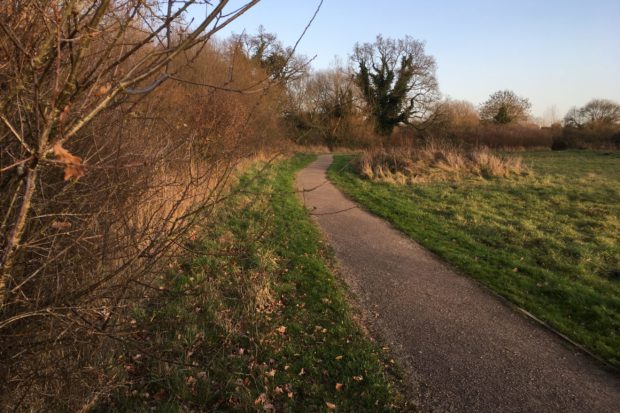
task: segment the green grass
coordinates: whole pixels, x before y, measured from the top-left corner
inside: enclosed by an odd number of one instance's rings
[[[150,341],[158,341],[159,352],[167,361],[146,357],[135,360],[135,354],[130,354],[121,362],[129,364],[128,384],[111,399],[100,406],[99,411],[255,411],[310,412],[329,411],[327,403],[333,403],[338,411],[382,411],[401,410],[405,403],[391,384],[395,376],[385,373],[393,368],[384,351],[368,340],[354,320],[352,311],[347,302],[345,289],[329,269],[330,253],[293,191],[294,173],[315,158],[299,155],[287,161],[278,162],[264,173],[248,172],[241,178],[238,187],[243,192],[228,201],[203,236],[187,245],[205,252],[182,262],[162,278],[162,285],[171,290],[170,297],[137,314],[137,323],[149,332]]]
[[[582,151],[536,152],[519,154],[533,172],[530,176],[511,179],[474,179],[448,183],[433,183],[408,186],[372,182],[359,178],[347,164],[351,156],[338,156],[329,172],[330,179],[349,196],[375,214],[385,218],[406,234],[501,295],[527,310],[612,364],[620,366],[620,154]]]

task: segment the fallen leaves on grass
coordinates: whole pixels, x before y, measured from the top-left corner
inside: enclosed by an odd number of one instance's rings
[[[162,401],[166,399],[167,398],[167,394],[166,390],[162,388],[152,396],[153,399],[157,401]]]
[[[267,399],[266,393],[261,393],[258,397],[254,402],[254,405],[260,405],[264,404]]]

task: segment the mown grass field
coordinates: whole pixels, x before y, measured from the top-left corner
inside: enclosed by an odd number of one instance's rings
[[[384,350],[369,341],[354,320],[353,312],[347,303],[345,289],[329,269],[330,252],[293,191],[294,173],[315,158],[302,155],[280,162],[258,176],[253,170],[242,177],[238,187],[242,193],[230,199],[217,216],[217,224],[187,245],[201,252],[195,258],[183,261],[162,279],[162,286],[171,290],[170,298],[137,315],[137,323],[150,333],[150,337],[169,349],[164,360],[129,354],[124,361],[130,368],[130,384],[113,399],[101,405],[99,411],[267,411],[290,412],[349,411],[387,411],[404,409],[403,400],[391,384],[393,376],[386,373],[392,366]]]
[[[611,364],[620,366],[620,152],[608,153],[584,151],[536,152],[518,154],[533,173],[527,176],[504,179],[467,179],[453,182],[401,185],[373,182],[359,178],[347,163],[351,156],[337,156],[329,172],[330,179],[347,194],[370,211],[392,222],[397,228],[468,274],[581,344]]]

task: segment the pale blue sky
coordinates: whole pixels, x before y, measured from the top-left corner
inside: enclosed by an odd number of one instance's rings
[[[355,42],[372,42],[377,34],[396,38],[408,35],[426,42],[427,52],[436,58],[438,69],[437,75],[442,93],[456,99],[466,99],[477,105],[482,102],[493,92],[500,89],[511,89],[533,101],[533,115],[540,116],[554,104],[560,117],[573,105],[581,106],[594,97],[620,101],[620,0],[517,0],[513,1],[489,0],[387,0],[381,1],[359,0],[325,0],[319,15],[300,44],[298,51],[309,56],[317,56],[313,66],[318,69],[327,68],[337,55],[346,62]],[[255,32],[260,23],[270,32],[275,32],[285,45],[293,45],[313,13],[319,0],[263,0],[235,23],[224,33]]]

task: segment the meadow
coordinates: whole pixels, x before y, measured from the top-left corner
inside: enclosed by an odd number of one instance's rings
[[[609,364],[620,366],[620,154],[616,152],[574,151],[517,153],[530,173],[506,178],[491,178],[473,177],[441,182],[424,182],[406,185],[362,179],[351,165],[352,155],[337,156],[329,172],[330,179],[350,197],[371,212],[388,220],[397,228],[462,271],[585,347]]]

